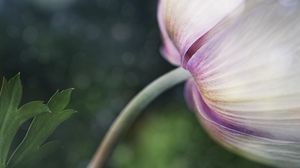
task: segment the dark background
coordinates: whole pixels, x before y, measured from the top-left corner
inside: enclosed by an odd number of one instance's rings
[[[46,100],[58,89],[75,88],[70,107],[80,111],[59,127],[49,140],[58,140],[61,144],[38,161],[34,160],[24,163],[24,167],[63,168],[67,167],[74,168],[85,167],[92,156],[105,132],[124,105],[140,90],[150,82],[162,74],[174,68],[159,55],[160,38],[156,19],[156,1],[127,0],[129,1],[115,0],[0,0],[0,76],[11,77],[20,71],[24,88],[23,102],[42,99]],[[124,138],[114,153],[107,167],[114,168],[219,168],[231,167],[260,168],[266,167],[250,161],[228,152],[212,141],[201,127],[194,114],[186,107],[183,96],[183,85],[163,94],[149,106]],[[28,127],[28,123],[22,127],[16,138],[16,142],[20,140]]]

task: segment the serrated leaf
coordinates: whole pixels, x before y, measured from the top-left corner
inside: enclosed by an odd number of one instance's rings
[[[5,78],[3,81],[0,94],[0,167],[2,168],[6,166],[8,155],[9,150],[13,139],[17,131],[22,124],[27,120],[34,117],[41,113],[49,111],[47,106],[41,102],[33,102],[23,106],[19,110],[18,107],[21,101],[22,93],[22,87],[20,79],[20,75],[19,74],[14,77],[8,81]]]
[[[70,101],[70,98],[72,91],[75,89],[71,88],[69,89],[67,89],[60,92],[56,92],[50,99],[48,103],[48,105],[52,112],[53,111],[58,112],[62,110],[68,105]]]
[[[41,111],[49,112],[49,113],[51,112],[47,105],[46,105],[41,101],[34,101],[30,102],[26,104],[21,107],[20,108],[18,111],[19,115],[16,117],[19,117],[21,121],[25,119],[26,120],[30,118],[32,118],[32,116],[37,116],[40,112]]]
[[[71,93],[73,89],[69,89],[57,92],[52,96],[47,104],[51,112],[46,114],[40,115],[34,118],[31,124],[25,137],[22,142],[12,156],[9,162],[8,167],[14,167],[18,165],[23,159],[30,155],[39,151],[41,146],[46,140],[60,124],[71,116],[75,111],[71,109],[64,109],[68,104],[70,100]]]

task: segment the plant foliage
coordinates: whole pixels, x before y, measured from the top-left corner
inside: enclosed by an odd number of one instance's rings
[[[65,109],[68,104],[69,104],[71,93],[73,89],[69,89],[57,92],[51,97],[47,104],[45,104],[41,101],[33,101],[25,104],[19,107],[22,95],[22,86],[19,74],[9,80],[3,79],[2,87],[0,93],[0,168],[15,167],[33,154],[37,154],[52,143],[48,143],[44,144],[48,137],[52,134],[56,127],[71,116],[75,111],[71,109]],[[16,149],[11,149],[12,142],[18,130],[22,124],[31,119],[32,119],[30,126],[25,136]],[[13,151],[11,155],[9,151]]]

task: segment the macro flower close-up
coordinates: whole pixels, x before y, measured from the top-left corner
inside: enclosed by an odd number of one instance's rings
[[[196,168],[300,168],[300,0],[153,0],[149,1],[133,0],[92,0],[88,1],[74,0],[0,0],[0,76],[3,80],[0,88],[0,168]]]

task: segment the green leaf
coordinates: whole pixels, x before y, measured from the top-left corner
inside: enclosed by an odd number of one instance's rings
[[[5,79],[3,79],[0,95],[0,168],[6,167],[7,157],[8,159],[8,154],[13,139],[16,133],[19,128],[25,121],[38,115],[44,112],[49,112],[48,107],[40,101],[32,102],[25,105],[18,109],[21,100],[22,94],[22,87],[20,79],[20,74],[18,74],[8,81]]]
[[[19,108],[22,95],[22,87],[19,74],[8,81],[4,78],[0,93],[0,168],[13,167],[19,164],[27,158],[33,157],[32,154],[37,154],[41,155],[46,150],[51,149],[52,143],[48,145],[43,145],[43,144],[56,128],[60,124],[71,116],[75,111],[71,109],[65,109],[68,104],[69,104],[71,93],[73,89],[69,89],[57,92],[51,97],[47,105],[40,101],[34,101],[27,103]],[[23,140],[10,157],[8,155],[12,141],[21,125],[32,117],[33,119],[27,132]]]
[[[62,110],[68,105],[70,101],[70,98],[72,91],[75,89],[71,88],[70,89],[64,90],[60,92],[56,92],[50,99],[48,103],[48,105],[52,112],[53,111],[58,112]]]
[[[18,167],[37,167],[37,165],[38,161],[42,160],[46,158],[52,153],[58,150],[59,148],[59,142],[55,140],[56,141],[52,141],[45,143],[47,144],[43,144],[37,152],[31,155],[26,156],[26,159],[23,159],[18,165]]]
[[[64,109],[69,104],[71,93],[73,89],[68,89],[60,92],[57,92],[52,96],[47,104],[51,112],[35,117],[32,122],[25,137],[12,156],[8,164],[8,167],[14,167],[21,163],[21,161],[32,154],[36,153],[40,151],[42,145],[53,132],[56,128],[58,126],[64,121],[70,117],[75,111],[71,109]]]
[[[19,115],[15,117],[19,117],[21,121],[25,119],[26,120],[30,118],[32,118],[32,116],[36,116],[42,111],[47,112],[51,112],[49,108],[41,101],[34,101],[30,102],[26,104],[21,107],[20,108],[18,111]]]

